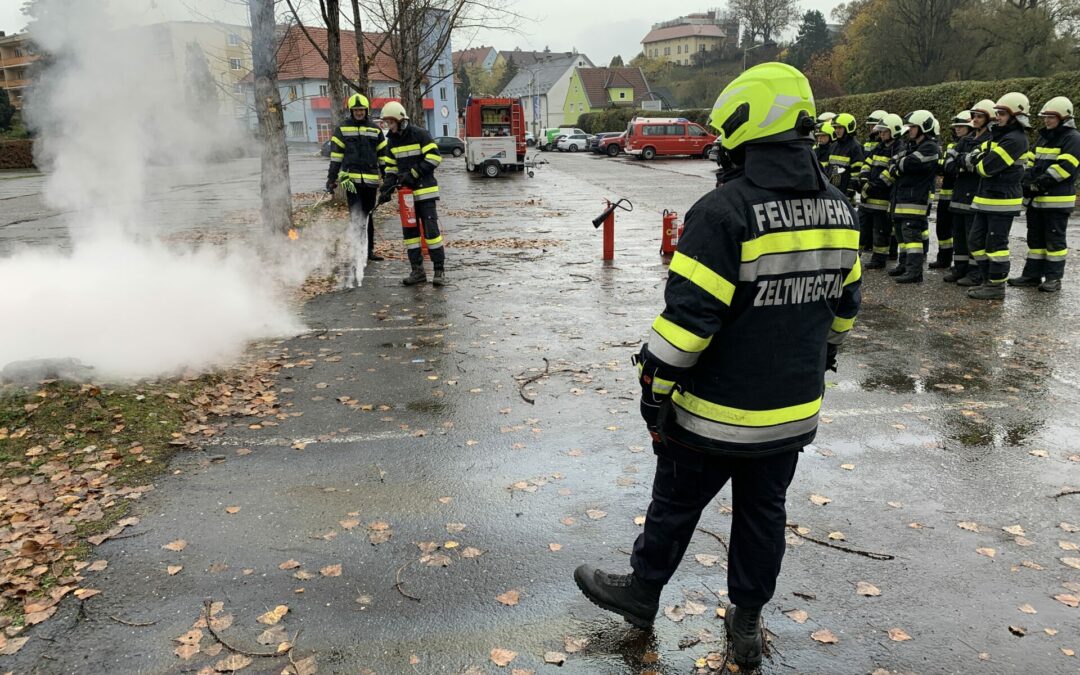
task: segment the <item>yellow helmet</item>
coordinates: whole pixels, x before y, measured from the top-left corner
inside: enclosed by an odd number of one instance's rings
[[[892,113],[888,113],[883,116],[881,122],[875,128],[876,131],[882,131],[886,130],[890,131],[893,138],[899,138],[903,131],[904,123],[902,119],[898,114]]]
[[[950,126],[954,127],[965,126],[963,127],[973,128],[971,110],[965,110],[957,113],[951,121]]]
[[[973,115],[977,113],[983,113],[989,120],[993,120],[995,103],[989,99],[984,99],[973,105],[969,112]]]
[[[866,120],[865,124],[873,126],[876,126],[881,123],[881,120],[888,114],[886,110],[878,109],[869,114]]]
[[[815,126],[815,135],[825,135],[831,140],[836,140],[836,133],[835,128],[831,122],[827,121]]]
[[[924,134],[934,133],[936,120],[932,114],[926,110],[917,110],[908,114],[903,120],[905,129],[911,127],[916,127]]]
[[[384,119],[407,120],[409,119],[405,109],[401,103],[397,101],[390,101],[383,106],[381,116]]]
[[[852,134],[856,131],[857,122],[854,116],[849,113],[841,113],[832,120],[833,125],[838,128],[843,128],[848,134]]]
[[[1047,101],[1042,107],[1039,113],[1040,118],[1053,115],[1058,117],[1063,120],[1071,119],[1073,116],[1073,105],[1069,99],[1063,96],[1058,96]]]
[[[808,81],[802,73],[788,64],[770,62],[755,66],[745,71],[727,85],[715,101],[710,118],[710,125],[723,132],[722,146],[730,150],[747,143],[784,140],[808,135],[813,127],[815,109],[813,95]]]
[[[367,109],[370,107],[368,98],[361,94],[357,93],[352,95],[349,97],[347,107],[350,109],[360,108]]]

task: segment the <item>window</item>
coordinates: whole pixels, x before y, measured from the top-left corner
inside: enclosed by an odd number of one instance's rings
[[[241,70],[243,66],[242,60],[239,58],[229,58],[230,70]]]
[[[288,97],[290,101],[295,101],[297,98],[297,90],[295,85],[293,85],[288,87]]]
[[[240,36],[234,33],[230,33],[228,36],[228,44],[232,46],[236,46],[241,44]]]
[[[388,89],[388,97],[394,99],[398,98],[397,91],[397,87],[391,86]]]
[[[664,50],[664,54],[665,56],[669,56],[671,54],[671,50],[670,47],[665,47]]]
[[[676,124],[674,125],[666,125],[666,135],[673,136],[679,136],[684,135],[684,131],[685,127],[682,125]]]
[[[441,62],[439,63],[438,64],[438,75],[440,78],[445,77],[446,73],[445,70],[445,64]]]
[[[21,48],[15,46],[14,51],[14,58],[18,58],[24,56],[24,54]]]
[[[702,137],[706,135],[706,132],[700,127],[695,125],[691,125],[688,129],[690,136],[697,137]]]
[[[703,42],[702,44],[699,44],[699,52],[705,52],[706,50],[706,46]]]
[[[578,111],[579,113],[583,112],[584,107],[583,104],[578,103]]]
[[[439,92],[440,101],[441,100],[446,100],[447,98],[447,91],[446,87],[440,87]]]
[[[623,91],[619,93],[619,98],[621,99],[625,99],[626,97],[626,93],[627,92]]]
[[[234,94],[244,94],[244,86],[242,82],[238,82],[234,84]]]
[[[328,85],[320,85],[319,88],[319,96],[322,97],[327,97],[328,95]]]
[[[304,123],[301,121],[291,121],[289,124],[289,136],[295,138],[302,137],[304,134]]]
[[[448,125],[444,124],[442,126],[442,134],[445,138],[445,136],[449,136],[448,129]]]

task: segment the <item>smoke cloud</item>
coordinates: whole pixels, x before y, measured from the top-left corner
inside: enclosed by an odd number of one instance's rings
[[[38,0],[31,36],[53,62],[36,82],[27,105],[28,122],[39,132],[34,154],[47,175],[44,197],[49,206],[67,214],[72,247],[25,248],[0,260],[0,366],[17,360],[74,357],[97,370],[99,377],[114,379],[149,377],[224,365],[237,358],[251,340],[290,335],[304,329],[288,303],[288,295],[324,258],[320,242],[279,243],[276,238],[248,242],[247,246],[192,248],[164,242],[153,224],[161,206],[192,209],[202,221],[215,204],[188,204],[147,198],[169,188],[158,181],[182,181],[204,175],[215,158],[244,140],[242,131],[229,116],[207,115],[205,106],[192,105],[184,98],[191,85],[171,61],[167,63],[155,33],[144,27],[117,30],[100,3]],[[175,223],[178,213],[168,213],[168,220]]]

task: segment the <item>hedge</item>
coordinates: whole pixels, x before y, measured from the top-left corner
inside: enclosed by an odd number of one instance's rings
[[[944,134],[949,122],[958,112],[969,108],[981,99],[996,100],[1007,92],[1018,91],[1027,95],[1031,103],[1033,124],[1037,122],[1035,115],[1046,101],[1056,96],[1066,96],[1076,104],[1080,104],[1080,72],[1072,72],[1041,78],[1021,78],[991,81],[960,81],[920,87],[912,87],[824,99],[816,103],[818,112],[830,111],[838,113],[847,112],[853,114],[861,123],[874,109],[882,109],[902,115],[920,109],[930,110],[942,125]]]
[[[667,118],[682,117],[699,124],[707,128],[709,116],[711,110],[705,109],[650,111],[621,108],[615,108],[593,113],[585,113],[579,116],[576,126],[587,133],[594,133],[624,131],[633,117],[662,117]]]
[[[34,168],[33,153],[33,141],[28,139],[21,140],[0,140],[0,169],[25,169]]]

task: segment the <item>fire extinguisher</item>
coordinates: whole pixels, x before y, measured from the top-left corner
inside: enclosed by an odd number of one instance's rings
[[[661,248],[661,256],[672,256],[676,250],[679,238],[682,231],[682,227],[677,221],[677,212],[666,210],[663,211],[663,224]]]

